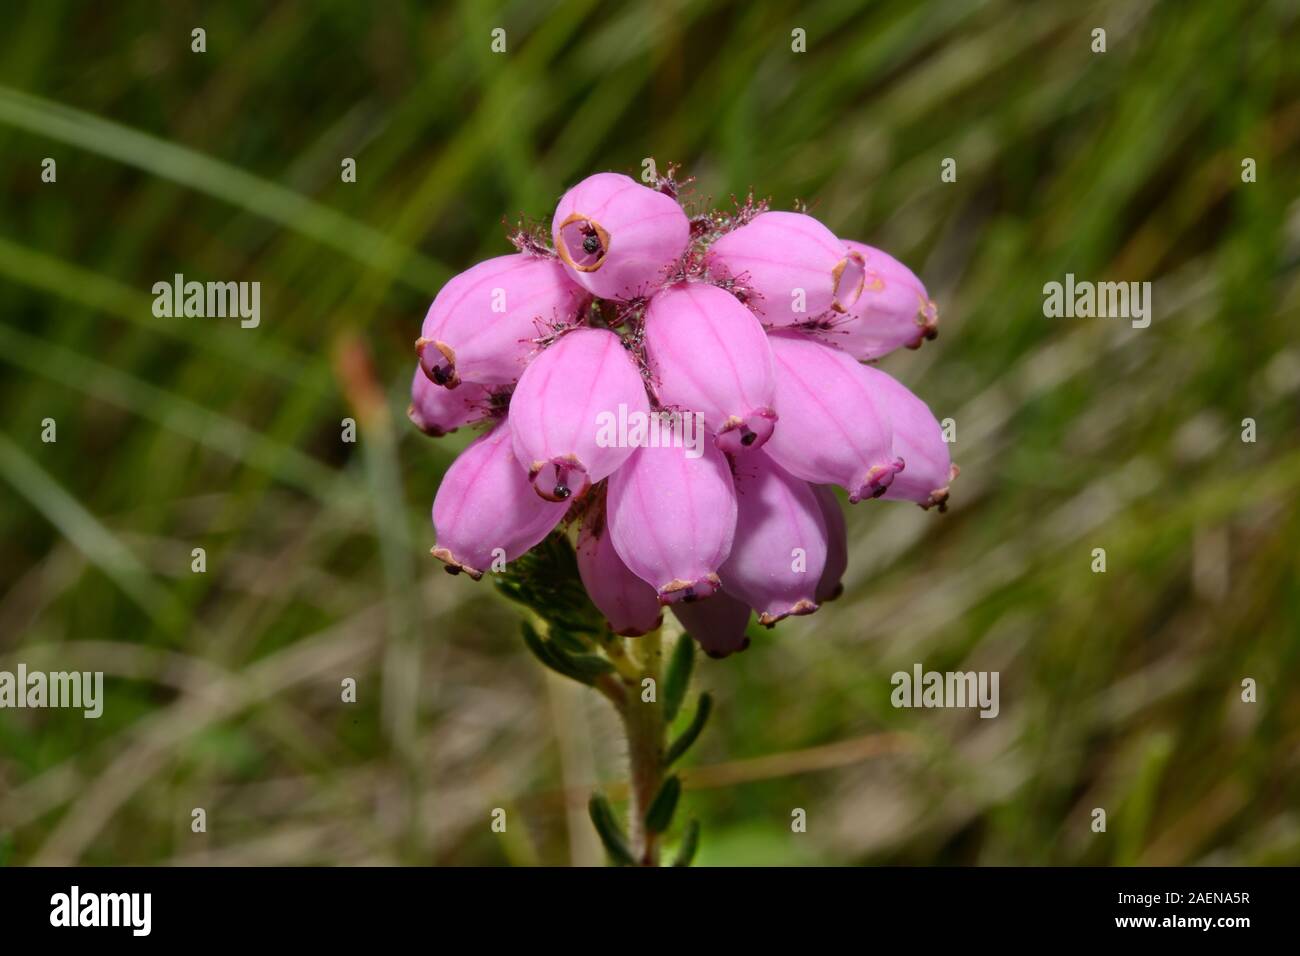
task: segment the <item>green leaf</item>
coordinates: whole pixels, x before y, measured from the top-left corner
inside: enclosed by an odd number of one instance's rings
[[[555,647],[543,639],[529,622],[523,621],[520,626],[526,646],[543,665],[565,677],[585,683],[589,682],[578,672],[571,667],[563,657],[558,654]]]
[[[552,626],[549,632],[549,639],[561,649],[571,654],[579,654],[590,653],[591,645],[579,635],[560,627]]]
[[[695,642],[689,635],[683,633],[676,641],[664,680],[664,718],[666,723],[671,723],[677,715],[684,700],[689,684],[694,662]]]
[[[511,563],[503,573],[492,575],[493,584],[508,598],[531,609],[550,625],[552,632],[564,631],[569,635],[599,635],[605,628],[604,618],[592,603],[583,586],[577,568],[576,555],[572,545],[563,531],[556,531],[527,553]]]
[[[690,865],[698,849],[700,826],[698,820],[692,819],[687,825],[680,845],[672,864],[675,867],[686,867]]]
[[[591,684],[597,677],[614,670],[613,665],[601,655],[586,653],[570,654],[559,644],[553,640],[544,639],[528,620],[520,623],[526,646],[543,664],[561,675],[585,684]]]
[[[679,800],[682,788],[680,778],[674,775],[665,780],[646,812],[645,821],[646,829],[652,833],[661,833],[667,830],[671,824],[674,813]]]
[[[603,795],[595,792],[589,800],[589,815],[612,864],[620,866],[628,866],[635,865],[635,861],[628,847],[626,838],[616,820],[611,807]]]
[[[706,692],[700,696],[695,713],[690,725],[673,743],[668,750],[664,759],[664,766],[669,766],[684,754],[694,743],[705,726],[711,711],[712,702],[711,695]]]

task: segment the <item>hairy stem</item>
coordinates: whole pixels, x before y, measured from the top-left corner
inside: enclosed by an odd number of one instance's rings
[[[633,854],[641,866],[657,866],[659,862],[657,835],[648,831],[645,825],[645,815],[663,783],[664,726],[662,705],[657,701],[662,656],[661,633],[657,630],[637,639],[636,646],[639,652],[640,674],[636,686],[631,687],[623,714],[628,743],[630,770],[629,833]],[[654,679],[656,690],[654,699],[646,702],[643,685],[646,677]]]

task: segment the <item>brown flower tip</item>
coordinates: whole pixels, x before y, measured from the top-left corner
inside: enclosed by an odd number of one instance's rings
[[[832,310],[843,313],[853,306],[863,292],[866,280],[865,260],[858,251],[850,251],[847,256],[836,265],[832,271],[834,283],[833,289]]]
[[[558,232],[557,253],[565,263],[580,272],[595,272],[603,265],[610,246],[610,235],[599,223],[575,212],[567,217],[560,225]]]
[[[446,548],[435,547],[431,550],[431,554],[446,565],[445,569],[449,574],[456,575],[464,572],[473,580],[481,580],[484,571],[466,565],[460,561]]]
[[[420,367],[428,378],[436,384],[449,389],[455,389],[461,381],[456,370],[455,351],[445,343],[422,337],[416,340],[415,348]]]

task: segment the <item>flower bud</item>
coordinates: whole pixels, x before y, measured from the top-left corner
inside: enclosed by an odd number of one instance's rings
[[[828,485],[811,485],[819,505],[827,533],[827,553],[825,566],[817,588],[816,599],[819,604],[834,600],[843,593],[842,579],[848,565],[847,530],[843,511],[834,493]]]
[[[956,470],[952,463],[948,443],[944,441],[942,427],[926,404],[906,387],[882,371],[867,366],[872,391],[890,421],[893,434],[893,451],[907,462],[905,470],[896,477],[883,496],[887,499],[913,501],[927,509],[936,505],[943,512],[949,495],[949,484],[956,475]]]
[[[544,501],[534,494],[511,448],[511,426],[504,421],[469,445],[447,469],[431,509],[437,544],[431,553],[446,564],[449,573],[465,572],[477,581],[496,559],[512,562],[542,540],[564,517],[568,505]]]
[[[607,516],[614,546],[630,570],[656,589],[660,602],[667,604],[704,598],[719,588],[718,570],[731,550],[737,519],[736,495],[726,458],[715,446],[704,442],[701,457],[691,458],[680,448],[647,446],[636,449],[630,459],[611,476],[608,486]]]
[[[748,303],[768,326],[785,326],[807,322],[827,312],[842,313],[853,307],[862,292],[864,275],[862,254],[850,249],[819,221],[805,214],[786,212],[766,212],[713,242],[705,259],[714,273],[732,278],[757,295]]]
[[[623,636],[641,636],[659,627],[662,622],[662,611],[655,589],[633,573],[618,555],[603,512],[594,508],[584,520],[577,544],[577,563],[580,576],[588,595],[607,620],[614,633]]]
[[[926,340],[937,336],[937,306],[930,299],[925,287],[911,270],[885,252],[857,242],[845,240],[845,245],[862,256],[865,263],[865,280],[862,294],[846,315],[828,317],[816,334],[859,360],[875,360],[901,347],[916,349]]]
[[[489,390],[483,386],[468,383],[455,390],[439,387],[430,380],[417,364],[411,388],[411,402],[408,408],[408,418],[424,433],[434,437],[440,437],[462,426],[481,420],[489,414],[491,396]]]
[[[787,616],[813,613],[818,607],[816,595],[825,566],[827,553],[827,533],[821,509],[811,486],[787,472],[765,454],[756,453],[736,462],[735,477],[738,510],[735,540],[730,556],[719,571],[726,592],[756,610],[761,624],[769,627]]]
[[[691,224],[677,200],[621,174],[601,173],[586,178],[566,192],[558,204],[552,223],[553,244],[573,280],[600,298],[627,300],[650,293],[687,249]]]
[[[491,258],[454,277],[442,287],[427,313],[416,348],[421,367],[434,383],[453,389],[462,381],[483,384],[509,384],[517,379],[537,347],[534,341],[557,327],[572,324],[590,297],[570,280],[563,265],[556,260],[522,253]]]
[[[749,647],[750,639],[745,633],[751,616],[751,610],[747,605],[723,592],[719,592],[709,598],[689,603],[679,603],[672,606],[672,612],[690,637],[696,640],[711,658],[723,658]]]
[[[775,363],[777,384],[775,408],[782,421],[763,451],[793,475],[815,484],[836,484],[848,490],[850,503],[883,495],[897,473],[903,470],[905,461],[893,453],[889,421],[873,395],[868,370],[844,352],[814,340],[796,331],[775,332],[768,337]]]
[[[580,327],[563,335],[530,362],[511,397],[510,411],[515,453],[539,496],[555,502],[584,493],[591,485],[613,473],[628,458],[633,449],[598,440],[602,415],[619,415],[621,405],[628,414],[648,415],[649,404],[640,372],[618,336],[607,330]]]
[[[772,408],[774,390],[773,363],[765,332],[753,314],[733,296],[718,287],[701,283],[683,283],[659,291],[649,303],[645,318],[645,348],[659,401],[664,405],[702,413],[721,450],[734,454],[761,446],[771,434],[777,418]]]

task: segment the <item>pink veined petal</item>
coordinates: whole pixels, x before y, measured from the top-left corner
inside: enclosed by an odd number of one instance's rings
[[[446,564],[449,573],[464,572],[476,580],[497,561],[511,562],[542,540],[565,516],[567,505],[545,501],[534,494],[512,451],[510,424],[504,421],[467,447],[447,470],[433,503],[432,516],[437,542],[432,554]]]
[[[690,603],[680,603],[672,605],[672,611],[689,637],[693,638],[711,658],[723,658],[748,648],[751,642],[746,632],[752,609],[740,601],[723,592],[719,592],[708,598]]]
[[[488,416],[491,405],[491,393],[486,387],[470,383],[453,390],[434,385],[417,364],[413,378],[408,417],[426,435],[440,437],[462,426],[479,421]]]
[[[762,450],[793,475],[815,484],[836,484],[848,490],[850,503],[883,495],[899,471],[903,471],[906,461],[893,453],[890,422],[874,398],[867,369],[845,353],[794,331],[777,331],[768,336],[776,367],[776,410],[782,422]]]
[[[907,462],[905,470],[898,475],[882,497],[887,499],[912,501],[927,509],[936,506],[942,511],[946,509],[950,483],[956,476],[956,469],[951,460],[948,443],[944,441],[942,427],[925,402],[885,372],[868,367],[866,371],[872,388],[891,423],[894,453]]]
[[[611,477],[608,485],[607,516],[614,546],[629,568],[657,591],[660,601],[666,604],[699,599],[713,594],[719,586],[718,569],[729,554],[736,529],[737,501],[730,471],[725,456],[707,441],[699,458],[689,457],[683,449],[668,447],[641,447]]]
[[[573,280],[595,295],[607,299],[626,300],[650,294],[688,247],[690,231],[689,219],[675,199],[619,173],[601,173],[586,178],[563,195],[552,220],[552,237],[556,250]]]
[[[662,610],[655,590],[627,567],[614,549],[603,504],[591,508],[584,517],[576,549],[578,570],[587,593],[606,619],[613,633],[623,636],[641,636],[662,625]]]
[[[658,398],[666,406],[702,413],[720,448],[732,455],[760,446],[769,438],[778,418],[772,407],[775,387],[772,357],[765,333],[754,315],[726,291],[705,283],[681,283],[661,290],[652,298],[645,316],[644,337],[646,352]]]
[[[813,334],[845,351],[859,360],[875,360],[899,348],[917,349],[925,341],[936,337],[938,316],[936,305],[929,297],[925,287],[910,269],[884,251],[846,239],[845,246],[860,254],[864,260],[865,278],[863,292],[854,305],[843,315],[828,315]]]
[[[490,385],[516,382],[536,347],[535,340],[558,327],[572,325],[591,296],[570,280],[562,264],[554,259],[516,253],[487,260],[451,279],[436,296],[425,318],[416,349],[421,366],[433,383],[453,389],[463,381]]]
[[[604,440],[604,417],[638,413],[646,416],[650,408],[641,374],[617,335],[602,329],[580,328],[563,335],[528,364],[513,394],[510,406],[515,454],[527,472],[537,494],[552,501],[582,495],[591,485],[613,473],[634,450]]]
[[[766,212],[712,243],[705,260],[716,275],[731,277],[756,295],[748,303],[766,324],[779,327],[807,322],[827,312],[842,313],[854,306],[862,292],[864,275],[861,254],[847,247],[817,219],[804,214],[787,212]]]
[[[818,607],[816,595],[826,563],[828,534],[820,505],[811,486],[787,472],[760,451],[735,464],[735,477],[738,505],[737,530],[731,554],[720,570],[725,591],[757,611],[760,623],[769,627],[787,616],[813,613]]]

